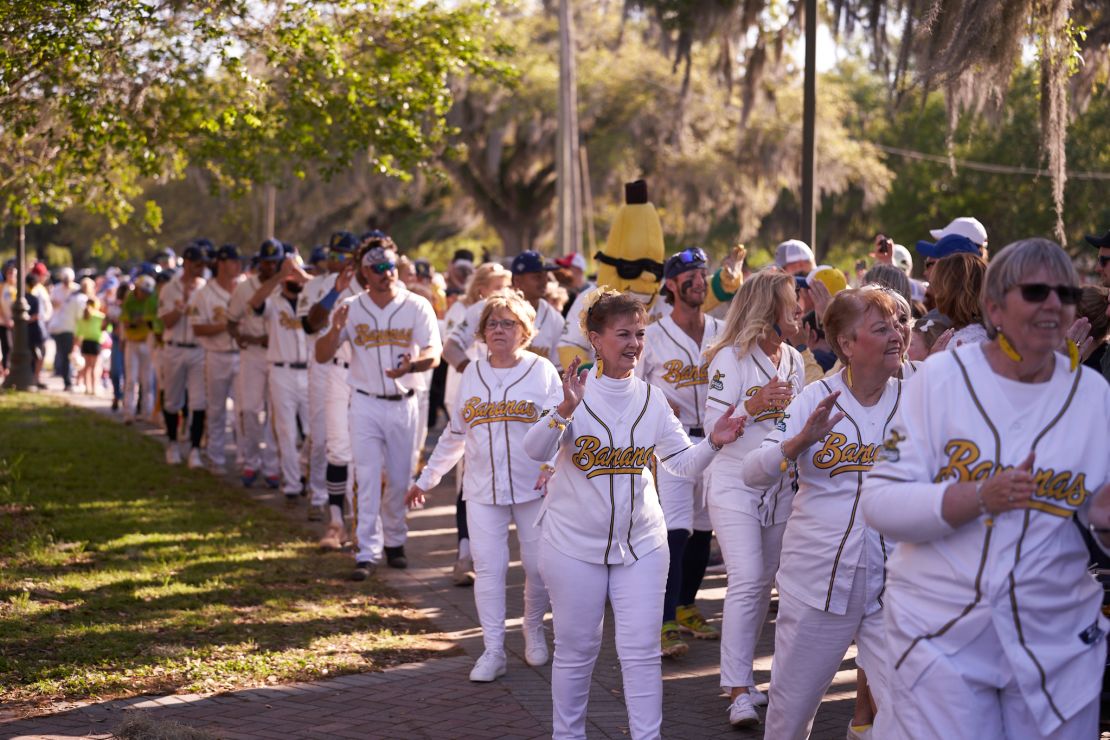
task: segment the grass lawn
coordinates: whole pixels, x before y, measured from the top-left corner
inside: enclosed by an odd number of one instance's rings
[[[0,702],[26,711],[60,700],[104,699],[146,693],[211,692],[361,672],[426,657],[437,645],[423,634],[431,630],[374,581],[358,584],[345,581],[350,556],[319,553],[306,529],[205,472],[166,466],[159,443],[94,413],[76,409],[43,395],[0,393]]]

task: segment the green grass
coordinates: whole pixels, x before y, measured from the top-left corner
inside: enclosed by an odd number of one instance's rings
[[[205,472],[164,465],[161,445],[134,430],[44,396],[0,393],[0,702],[27,710],[59,700],[101,699],[147,693],[211,692],[361,672],[426,657],[436,644],[424,635],[431,630],[375,582],[356,584],[343,580],[351,564],[349,556],[319,553],[306,529]]]

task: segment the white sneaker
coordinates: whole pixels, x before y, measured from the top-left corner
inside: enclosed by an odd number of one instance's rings
[[[549,659],[549,651],[546,641],[543,621],[539,621],[533,628],[525,624],[522,630],[525,642],[525,661],[528,665],[536,667],[546,665]]]
[[[465,587],[473,585],[476,579],[472,558],[467,557],[457,559],[453,567],[453,579],[456,586]]]
[[[172,465],[179,465],[182,461],[180,450],[176,442],[170,442],[166,448],[165,455],[167,464]]]
[[[506,674],[506,657],[504,653],[497,653],[486,650],[479,658],[469,675],[469,680],[473,682],[491,682]]]
[[[189,451],[187,466],[191,469],[199,469],[204,467],[204,463],[199,448],[194,447]]]
[[[735,728],[746,727],[754,727],[758,725],[760,721],[749,694],[740,693],[728,708],[730,725]]]
[[[872,736],[872,731],[873,725],[866,725],[859,729],[850,723],[846,735],[847,740],[869,740]]]
[[[319,542],[319,548],[326,550],[339,550],[342,548],[343,526],[339,523],[329,523],[326,533]]]
[[[753,686],[749,688],[749,697],[751,698],[753,706],[767,706],[768,702],[768,698],[766,694],[761,691],[757,688]]]

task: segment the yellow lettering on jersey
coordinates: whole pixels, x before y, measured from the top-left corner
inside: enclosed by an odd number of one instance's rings
[[[830,470],[829,477],[834,477],[841,474],[856,472],[866,472],[874,465],[878,451],[882,447],[878,444],[860,445],[853,443],[848,443],[845,435],[835,432],[831,432],[826,438],[823,446],[813,457],[814,466],[822,470]]]
[[[482,424],[498,422],[518,422],[531,423],[540,418],[533,401],[520,401],[510,400],[491,402],[486,402],[478,396],[469,398],[463,408],[462,417],[463,422],[473,427]]]
[[[751,420],[752,422],[773,421],[783,420],[790,417],[783,409],[768,409],[759,413]],[[745,392],[745,396],[750,399],[756,395],[761,390],[762,386],[752,386]]]
[[[395,346],[408,348],[412,346],[412,328],[372,330],[368,324],[356,324],[354,333],[353,344],[358,347],[366,347]]]
[[[663,377],[663,381],[673,385],[677,389],[685,388],[700,385],[708,384],[708,363],[700,366],[688,365],[677,359],[664,362],[663,367],[666,372]]]
[[[292,315],[283,310],[279,312],[279,324],[282,328],[290,330],[300,330],[302,326],[301,322]]]
[[[615,448],[603,447],[597,436],[583,435],[574,440],[578,451],[570,457],[574,465],[584,472],[587,478],[604,475],[641,474],[643,470],[650,462],[654,454],[654,446],[648,448],[640,447]]]
[[[213,323],[222,323],[226,321],[227,318],[226,307],[218,305],[213,308]]]

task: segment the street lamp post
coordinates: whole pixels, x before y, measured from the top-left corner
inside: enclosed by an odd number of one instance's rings
[[[802,208],[800,230],[802,239],[817,253],[816,234],[815,142],[816,87],[817,0],[805,0],[805,57],[802,172],[801,202]]]
[[[26,249],[25,226],[21,223],[18,228],[17,263],[17,297],[12,306],[13,322],[12,353],[9,366],[10,370],[3,387],[23,391],[31,390],[33,385],[33,371],[31,354],[28,344],[28,313],[29,307],[26,300]]]

